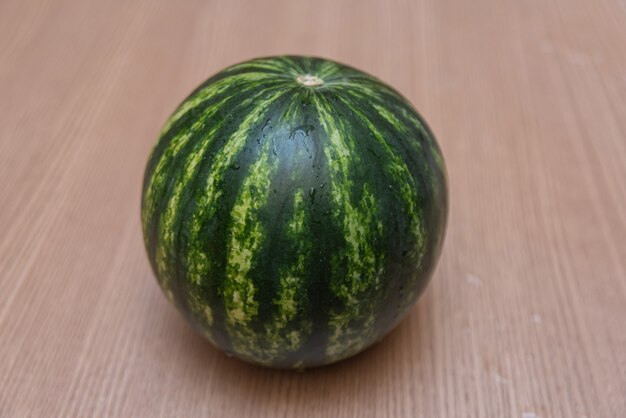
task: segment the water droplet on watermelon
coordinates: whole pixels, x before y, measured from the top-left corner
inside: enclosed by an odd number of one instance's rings
[[[314,200],[316,192],[316,188],[315,187],[311,187],[309,191],[309,195],[311,199],[311,203],[314,203]]]
[[[325,187],[326,183],[324,182],[325,183],[321,183],[319,187],[321,188],[319,189],[323,189]]]
[[[270,124],[271,118],[268,118],[265,122],[265,123],[262,129],[262,132],[265,133],[270,129],[272,129],[271,125]]]
[[[229,167],[234,170],[235,170],[235,171],[240,169],[240,165],[236,163],[234,164],[233,164]]]
[[[309,136],[310,132],[311,132],[316,129],[315,128],[313,125],[308,124],[304,124],[297,127],[296,129],[301,132],[307,137]]]

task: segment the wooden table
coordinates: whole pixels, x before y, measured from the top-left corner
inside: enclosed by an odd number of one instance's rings
[[[518,1],[485,0],[359,1],[116,1],[11,1],[0,4],[0,416],[168,416],[259,417],[353,416],[496,417],[625,417],[626,409],[626,2],[604,0]],[[451,212],[444,252],[432,282],[406,320],[382,343],[354,358],[336,365],[299,373],[262,369],[228,358],[196,336],[161,294],[147,263],[140,230],[139,201],[144,164],[163,121],[188,92],[216,70],[248,58],[282,53],[315,54],[346,62],[381,77],[409,97],[434,128],[447,160],[450,180]]]

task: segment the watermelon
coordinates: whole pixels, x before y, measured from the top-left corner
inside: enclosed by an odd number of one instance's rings
[[[448,210],[446,171],[442,154],[430,129],[406,99],[379,79],[348,66],[318,57],[280,56],[250,60],[225,69],[204,82],[181,103],[164,125],[146,166],[142,196],[142,224],[146,251],[161,289],[196,331],[225,352],[252,363],[283,368],[302,368],[328,364],[355,355],[386,335],[401,320],[428,282],[442,248]]]

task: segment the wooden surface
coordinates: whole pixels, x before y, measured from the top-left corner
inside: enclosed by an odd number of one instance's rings
[[[626,405],[626,2],[604,0],[520,1],[482,0],[471,1],[433,0],[393,2],[291,1],[43,1],[0,1],[0,417],[28,416],[265,416],[577,417],[625,417]],[[164,119],[191,89],[222,67],[252,57],[282,53],[313,54],[340,60],[379,76],[403,92],[429,121],[443,149],[450,176],[451,213],[445,248],[433,281],[405,321],[381,343],[361,355],[334,366],[297,373],[262,369],[229,359],[195,335],[162,295],[146,262],[139,222],[140,185],[146,159]]]

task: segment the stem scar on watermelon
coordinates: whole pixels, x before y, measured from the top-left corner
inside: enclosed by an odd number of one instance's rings
[[[252,363],[283,368],[302,368],[328,364],[355,355],[386,335],[399,322],[428,283],[441,251],[449,209],[445,163],[431,130],[409,102],[395,90],[374,77],[346,65],[316,57],[280,56],[250,60],[225,69],[204,82],[181,103],[164,125],[146,166],[142,196],[142,223],[145,246],[153,270],[164,293],[201,335],[225,352]]]

